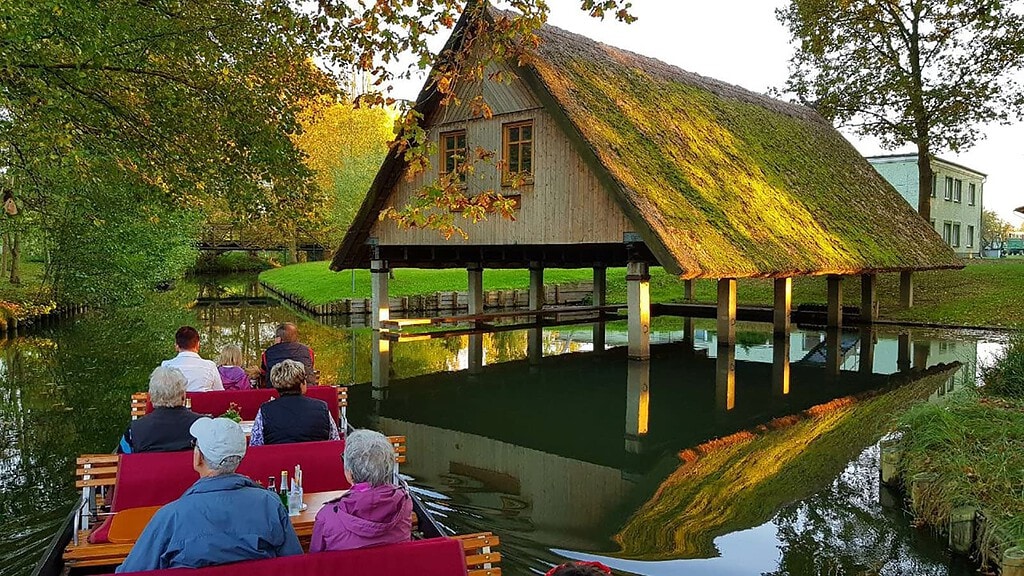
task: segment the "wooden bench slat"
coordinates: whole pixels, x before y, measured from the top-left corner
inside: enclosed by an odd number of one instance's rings
[[[113,486],[116,482],[116,477],[111,477],[105,478],[82,480],[77,480],[74,487],[78,488],[108,486]]]
[[[469,569],[467,572],[468,576],[501,576],[502,573],[500,567],[494,567],[487,569]]]
[[[76,460],[76,465],[93,464],[115,464],[119,462],[119,455],[115,454],[111,454],[88,454],[80,456]]]
[[[501,558],[500,552],[492,552],[488,553],[469,555],[466,558],[467,566],[473,567],[474,566],[478,566],[487,563],[493,563],[500,562]]]
[[[498,537],[491,535],[493,536],[475,537],[471,539],[465,539],[459,538],[462,542],[465,551],[478,550],[484,547],[495,547],[499,545],[500,541]]]
[[[76,476],[90,475],[95,476],[101,476],[113,474],[116,474],[118,470],[118,466],[114,463],[116,465],[110,466],[108,465],[92,467],[84,467],[76,468]]]

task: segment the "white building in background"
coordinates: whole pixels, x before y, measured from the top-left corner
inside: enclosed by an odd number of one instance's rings
[[[983,204],[983,190],[986,174],[958,164],[934,157],[932,161],[933,176],[930,222],[936,231],[959,255],[967,257],[979,256],[981,251],[981,228]],[[902,154],[896,155],[868,157],[868,162],[916,209],[918,205],[918,188],[919,184],[917,154]]]

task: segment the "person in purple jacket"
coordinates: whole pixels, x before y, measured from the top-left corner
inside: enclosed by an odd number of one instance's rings
[[[249,377],[245,370],[241,367],[242,361],[242,353],[240,347],[230,343],[222,348],[216,362],[221,379],[225,390],[246,390],[251,388]]]
[[[369,430],[357,430],[347,436],[343,455],[345,476],[353,486],[345,495],[324,505],[316,516],[309,551],[314,552],[355,549],[372,546],[405,542],[411,540],[412,500],[404,488],[395,484],[395,457],[393,445],[383,434]]]

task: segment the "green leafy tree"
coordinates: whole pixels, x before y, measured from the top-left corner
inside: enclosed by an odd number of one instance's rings
[[[991,210],[984,210],[982,214],[981,233],[981,237],[982,245],[987,248],[995,246],[1001,246],[1009,233],[1013,231],[1013,225],[1000,218],[997,213]]]
[[[932,180],[931,155],[938,150],[960,151],[973,145],[981,136],[977,124],[1011,121],[1024,107],[1024,98],[1012,75],[1024,66],[1024,4],[1019,0],[793,0],[776,14],[789,30],[798,49],[790,64],[790,77],[785,89],[819,110],[825,116],[864,135],[878,138],[889,149],[912,143],[917,147],[919,162],[919,214],[929,220]]]

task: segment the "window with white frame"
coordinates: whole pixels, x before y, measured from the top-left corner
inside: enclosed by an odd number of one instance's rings
[[[967,238],[966,247],[973,247],[974,243],[975,227],[972,225],[967,225]]]
[[[970,206],[976,205],[976,183],[968,183],[968,202]]]
[[[942,233],[943,239],[948,245],[952,245],[952,222],[943,222],[943,231]]]
[[[951,177],[945,177],[944,200],[951,201],[953,196],[953,183],[954,179]]]
[[[956,247],[960,247],[960,241],[961,227],[960,223],[952,223],[952,241],[951,246]]]
[[[933,172],[932,176],[931,185],[931,190],[930,197],[935,198],[937,194],[938,181],[938,177],[937,173]]]
[[[963,181],[957,178],[954,182],[954,186],[953,201],[957,203],[962,202],[962,195]]]

